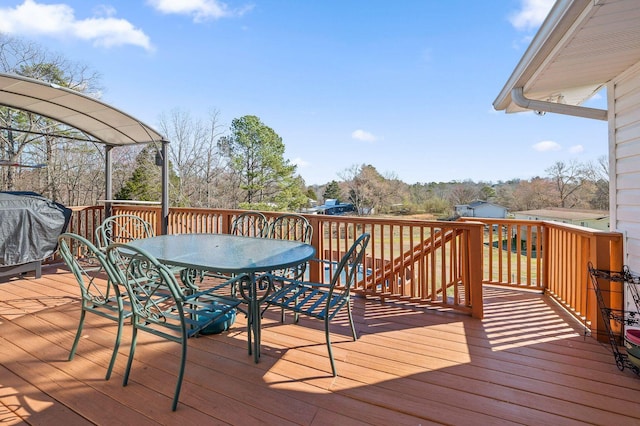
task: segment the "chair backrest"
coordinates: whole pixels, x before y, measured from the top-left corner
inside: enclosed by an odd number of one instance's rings
[[[364,278],[366,274],[366,267],[362,264],[365,252],[370,239],[370,234],[364,233],[357,238],[347,252],[345,253],[336,267],[332,272],[333,274],[330,283],[330,290],[332,294],[341,293],[344,297],[348,296],[351,288],[359,274]],[[341,282],[341,286],[336,285]]]
[[[312,239],[313,229],[308,220],[303,216],[295,214],[284,214],[275,218],[270,227],[268,236],[271,238],[297,241],[310,244]]]
[[[200,330],[205,313],[200,318],[199,314],[190,311],[185,300],[189,297],[178,283],[175,276],[168,267],[160,262],[145,250],[120,243],[113,243],[108,246],[106,256],[116,274],[114,278],[119,285],[127,289],[135,323],[135,327],[164,338],[181,343],[185,343],[186,339]]]
[[[74,275],[80,287],[83,302],[87,306],[104,305],[113,296],[120,296],[119,289],[111,284],[111,280],[107,279],[105,285],[105,280],[94,280],[100,272],[105,272],[108,278],[112,277],[110,267],[103,252],[93,244],[82,236],[71,233],[62,233],[58,239],[58,249],[61,256]]]
[[[114,278],[119,285],[127,290],[137,327],[174,341],[181,341],[183,336],[188,336],[182,303],[185,299],[185,295],[177,282],[171,270],[145,251],[122,243],[112,243],[107,247],[106,256],[114,271]],[[181,334],[171,333],[162,329],[170,329]]]
[[[256,237],[265,237],[269,231],[268,219],[261,212],[253,211],[247,211],[237,216],[230,226],[230,235],[236,235]]]
[[[123,214],[108,217],[95,229],[96,246],[102,250],[106,250],[107,246],[112,243],[126,243],[136,239],[148,238],[155,236],[154,228],[150,224],[137,215]]]

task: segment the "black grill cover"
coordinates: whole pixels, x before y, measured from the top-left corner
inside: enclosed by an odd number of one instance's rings
[[[65,231],[71,217],[71,210],[36,193],[30,192],[0,192],[0,267],[21,264],[45,259],[53,254],[57,247],[57,237]]]

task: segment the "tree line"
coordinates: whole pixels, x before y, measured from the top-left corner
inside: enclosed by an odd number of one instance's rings
[[[340,175],[342,181],[332,181],[326,185],[312,187],[321,198],[338,198],[353,203],[359,211],[368,211],[372,209],[378,214],[406,214],[429,213],[442,218],[452,217],[456,205],[466,204],[478,200],[486,201],[501,205],[512,211],[532,210],[552,207],[603,210],[609,210],[609,188],[608,159],[603,156],[596,161],[583,163],[575,161],[568,162],[558,161],[545,169],[546,175],[527,180],[519,179],[495,182],[475,182],[471,180],[406,184],[394,176],[383,176],[371,165],[354,165]]]
[[[292,163],[284,158],[285,146],[280,136],[256,116],[248,115],[234,119],[227,130],[221,123],[219,110],[212,111],[205,120],[199,119],[180,109],[175,109],[159,117],[159,130],[169,139],[170,198],[172,206],[215,208],[246,208],[266,210],[299,211],[332,197],[352,203],[358,211],[385,214],[429,213],[444,217],[452,215],[455,205],[480,200],[495,202],[513,211],[550,207],[608,209],[609,191],[607,159],[603,157],[594,163],[557,162],[545,170],[547,175],[526,180],[491,182],[455,181],[406,184],[392,174],[381,175],[373,165],[355,164],[338,174],[338,178],[324,185],[307,186]],[[80,132],[44,117],[0,106],[0,161],[47,165],[41,169],[0,167],[0,190],[33,190],[68,206],[93,205],[104,196],[104,147]],[[0,34],[0,70],[53,83],[97,97],[101,90],[99,74],[84,65],[73,63],[34,44]],[[161,147],[151,144],[144,147],[124,147],[113,150],[113,186],[116,198],[155,201],[160,199],[160,169],[154,160]]]

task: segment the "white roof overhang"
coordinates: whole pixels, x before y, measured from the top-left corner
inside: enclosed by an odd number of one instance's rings
[[[493,104],[495,109],[510,112],[525,111],[546,104],[551,105],[550,111],[586,116],[571,107],[580,105],[594,95],[613,78],[640,61],[640,8],[637,0],[558,0],[555,4],[525,53]],[[557,104],[562,111],[553,111],[553,104]],[[606,111],[589,109],[603,112],[606,120]]]
[[[115,108],[96,99],[75,91],[49,83],[12,74],[0,73],[0,105],[30,112],[58,121],[81,131],[102,143],[114,146],[140,144],[156,142],[167,142],[163,136],[151,127],[143,123],[131,116]]]

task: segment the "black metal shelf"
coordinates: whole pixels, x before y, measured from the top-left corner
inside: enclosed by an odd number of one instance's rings
[[[632,274],[626,265],[622,271],[614,271],[599,269],[595,269],[590,261],[588,267],[591,280],[592,286],[597,298],[597,303],[603,317],[608,339],[615,361],[617,367],[621,371],[627,368],[633,371],[636,375],[640,375],[640,367],[632,362],[625,350],[620,351],[622,336],[615,334],[612,327],[611,320],[624,326],[640,325],[640,293],[638,290],[638,284],[640,284],[640,277]],[[603,291],[600,287],[598,280],[601,279],[622,284],[622,290],[624,293],[624,284],[630,284],[629,288],[636,307],[637,311],[630,311],[610,308],[604,303]]]

